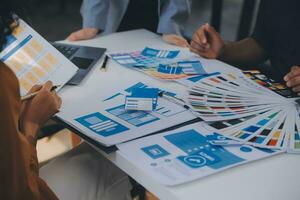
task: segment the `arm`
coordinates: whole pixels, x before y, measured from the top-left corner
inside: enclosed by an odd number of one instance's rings
[[[109,0],[84,0],[81,7],[81,13],[83,20],[83,28],[96,28],[99,30],[104,30],[106,24],[109,7]]]
[[[70,41],[85,40],[94,38],[98,33],[104,30],[106,26],[108,13],[110,2],[109,0],[84,0],[81,7],[81,13],[83,20],[83,28],[70,34],[67,39],[68,40]]]
[[[216,30],[208,24],[205,24],[198,29],[193,35],[192,41],[191,43],[190,50],[206,58],[213,59],[219,59],[223,61],[241,68],[248,68],[246,69],[252,68],[256,65],[266,60],[267,58],[267,54],[261,45],[260,45],[252,38],[247,38],[243,40],[226,44],[225,43],[218,32],[214,31]]]
[[[51,83],[47,82],[43,87],[39,87],[40,91],[33,99],[27,102],[23,112],[21,113],[21,105],[19,93],[18,81],[11,70],[10,70],[0,62],[0,108],[1,112],[0,119],[0,178],[0,199],[42,199],[46,197],[50,199],[56,199],[55,195],[48,187],[38,176],[38,162],[35,148],[36,140],[36,134],[41,125],[57,111],[60,99],[56,98],[50,91]],[[20,118],[20,114],[24,115]]]
[[[164,0],[162,4],[162,8],[160,12],[158,28],[157,32],[159,33],[166,34],[176,34],[181,35],[182,32],[184,28],[183,26],[186,22],[188,19],[190,15],[190,5],[189,0]]]
[[[188,0],[165,0],[162,4],[162,8],[163,9],[159,10],[159,22],[157,32],[163,34],[163,40],[167,42],[168,43],[173,44],[179,46],[186,47],[188,46],[188,42],[181,36],[184,28],[184,23],[185,25],[190,15],[190,1]]]
[[[253,68],[267,59],[267,55],[263,48],[252,38],[247,38],[240,41],[225,44],[224,47],[223,52],[217,58],[221,60],[232,65],[234,65],[240,68]]]

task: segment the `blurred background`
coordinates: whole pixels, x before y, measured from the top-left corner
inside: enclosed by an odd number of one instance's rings
[[[259,2],[259,0],[193,0],[192,9],[192,15],[186,27],[185,36],[190,37],[195,30],[201,25],[207,22],[219,25],[220,32],[225,40],[232,41],[236,40],[238,38],[242,38],[249,34],[251,31],[255,22],[256,14]],[[81,28],[82,19],[79,11],[81,6],[82,0],[50,0],[46,1],[40,0],[33,0],[32,6],[29,9],[29,21],[34,28],[49,41],[53,41],[65,39],[71,32]]]

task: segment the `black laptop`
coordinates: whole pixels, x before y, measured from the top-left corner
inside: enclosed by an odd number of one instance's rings
[[[106,50],[105,48],[87,47],[85,46],[71,45],[59,43],[52,43],[53,46],[58,50],[73,63],[79,68],[79,70],[67,84],[72,85],[78,85],[101,57],[103,56]]]

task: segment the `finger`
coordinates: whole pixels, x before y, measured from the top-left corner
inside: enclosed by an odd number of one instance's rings
[[[191,41],[191,45],[190,46],[195,49],[198,49],[200,51],[204,51],[208,50],[206,46],[204,45],[202,45],[194,41]]]
[[[203,57],[207,58],[207,55],[205,51],[203,51],[196,49],[192,47],[190,47],[190,51],[199,55]]]
[[[300,93],[300,85],[298,85],[294,87],[292,89],[293,92]]]
[[[33,93],[39,91],[42,87],[42,85],[35,85],[29,90],[28,94]]]
[[[294,77],[287,82],[286,85],[289,87],[294,87],[298,85],[300,85],[300,76],[295,76],[297,77]]]
[[[207,40],[206,35],[204,30],[204,26],[201,26],[193,35],[192,40],[193,40],[201,44],[206,44],[207,42]]]
[[[42,90],[51,91],[51,90],[53,86],[53,85],[52,81],[48,81],[43,85]]]
[[[291,79],[296,76],[299,76],[300,74],[300,67],[296,66],[293,66],[290,71],[284,78],[285,81],[289,81]]]

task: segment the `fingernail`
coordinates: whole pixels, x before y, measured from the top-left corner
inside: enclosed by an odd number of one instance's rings
[[[286,76],[288,75],[284,76],[284,80],[287,81],[288,80],[288,76]]]
[[[292,83],[288,82],[285,84],[289,87],[292,85],[290,84]]]

